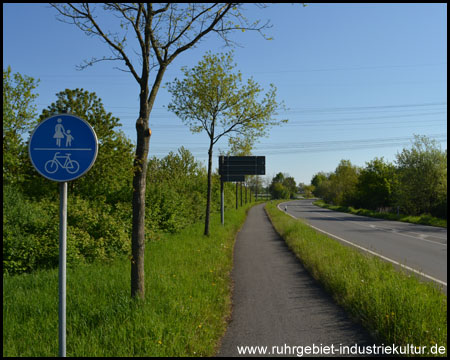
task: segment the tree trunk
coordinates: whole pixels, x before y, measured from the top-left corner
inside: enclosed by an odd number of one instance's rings
[[[132,205],[133,210],[132,225],[132,248],[131,271],[131,295],[133,298],[137,297],[143,299],[145,295],[144,268],[145,236],[145,198],[146,186],[147,158],[149,146],[150,133],[146,124],[148,122],[140,118],[137,122],[136,126],[137,132],[137,139],[136,156],[134,162],[133,192]]]
[[[136,123],[137,141],[134,163],[132,210],[132,247],[131,270],[131,297],[144,299],[145,295],[145,279],[144,266],[145,244],[145,197],[146,189],[147,161],[149,150],[151,131],[149,128],[149,116],[165,71],[166,65],[160,67],[149,97],[148,79],[149,77],[148,66],[144,67],[142,77],[140,99],[140,114]]]
[[[212,162],[213,146],[213,142],[211,141],[208,153],[208,160],[207,191],[207,200],[206,207],[205,226],[204,236],[209,236],[210,211],[211,198],[212,182]]]

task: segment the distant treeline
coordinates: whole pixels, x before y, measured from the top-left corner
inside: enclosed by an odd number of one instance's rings
[[[398,212],[408,215],[416,215],[429,214],[436,217],[447,219],[447,150],[442,151],[437,142],[426,137],[416,135],[411,148],[405,149],[396,155],[396,160],[394,164],[387,162],[382,158],[376,158],[368,163],[362,168],[352,165],[349,160],[341,160],[335,171],[331,173],[320,172],[313,176],[310,187],[306,189],[329,204],[343,206],[350,206],[385,212]]]

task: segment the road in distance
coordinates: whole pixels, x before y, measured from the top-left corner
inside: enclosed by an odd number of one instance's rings
[[[304,199],[279,204],[279,208],[296,218],[302,218],[311,226],[326,233],[347,244],[350,243],[362,250],[367,251],[386,260],[416,273],[443,286],[443,290],[447,292],[447,229],[443,228],[373,218],[334,211],[316,206],[311,203],[316,199]]]

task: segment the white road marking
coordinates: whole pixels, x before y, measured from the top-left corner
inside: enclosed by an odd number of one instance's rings
[[[447,246],[447,244],[426,239],[422,238],[425,236],[435,237],[440,239],[442,238],[432,235],[427,235],[413,232],[416,234],[419,234],[419,236],[415,236],[404,233],[397,229],[385,228],[379,226],[373,225],[368,225],[362,224],[359,222],[354,221],[350,220],[346,220],[344,221],[350,222],[363,227],[369,227],[374,229],[377,230],[389,232],[393,232],[399,235],[407,237],[410,237],[418,240],[427,242],[444,246]],[[340,218],[323,214],[320,215],[325,216],[339,220],[341,220]]]
[[[320,229],[308,223],[305,223],[309,226],[320,232],[321,232],[336,239],[346,243],[383,259],[408,270],[438,283],[443,285],[447,287],[447,283],[417,270],[402,264],[396,261],[370,250],[355,244],[349,241],[337,236]],[[288,215],[297,220],[297,218],[290,214],[280,209],[277,204],[278,209]]]

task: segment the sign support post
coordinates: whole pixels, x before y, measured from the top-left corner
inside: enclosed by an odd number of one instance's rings
[[[236,184],[236,196],[235,194],[236,202],[236,211],[238,208],[238,182],[234,183]]]
[[[221,224],[224,225],[224,181],[221,180]]]
[[[59,182],[60,198],[59,218],[59,283],[58,287],[59,299],[58,309],[59,319],[59,331],[58,335],[59,345],[59,357],[66,357],[66,280],[67,226],[67,182],[74,180],[84,175],[93,165],[96,159],[98,150],[98,140],[94,130],[88,122],[76,116],[65,113],[54,115],[40,122],[31,134],[28,147],[29,155],[32,164],[39,174],[52,181]]]
[[[219,156],[219,173],[221,180],[221,216],[222,226],[224,223],[224,198],[223,182],[236,182],[236,208],[237,210],[239,205],[238,184],[240,182],[241,190],[241,208],[243,205],[243,197],[242,182],[245,182],[245,175],[265,175],[265,156]],[[254,196],[257,198],[257,189]],[[246,190],[246,203],[247,201],[247,188]],[[251,188],[250,191],[250,203],[251,199]]]
[[[66,357],[66,261],[67,239],[67,182],[60,182],[60,206],[59,213],[60,217],[59,240],[59,357]]]

